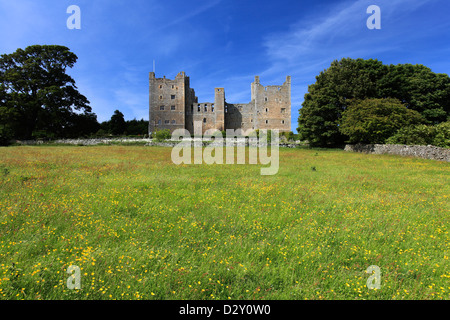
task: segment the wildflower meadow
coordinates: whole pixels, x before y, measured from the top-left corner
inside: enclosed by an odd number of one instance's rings
[[[279,170],[276,175],[264,176],[260,174],[261,165],[174,164],[171,160],[171,148],[136,146],[17,146],[0,149],[0,299],[65,299],[103,299],[148,300],[196,299],[200,300],[275,299],[297,300],[310,299],[342,299],[349,300],[372,299],[450,299],[449,231],[450,215],[450,163],[397,156],[348,153],[341,150],[280,148]],[[379,288],[369,288],[367,268],[377,266],[380,271]],[[70,266],[79,267],[80,288],[69,288]]]

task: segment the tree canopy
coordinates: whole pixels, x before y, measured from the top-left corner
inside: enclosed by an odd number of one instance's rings
[[[97,133],[98,136],[119,135],[144,136],[148,134],[148,120],[143,119],[139,120],[134,119],[125,121],[122,113],[117,109],[112,116],[110,120],[102,122],[100,125],[100,129]]]
[[[313,146],[337,146],[345,143],[350,138],[340,128],[341,119],[344,112],[354,100],[395,98],[409,109],[419,112],[427,124],[437,124],[448,120],[450,113],[450,79],[448,75],[434,73],[428,68],[422,65],[401,64],[397,65],[384,65],[381,61],[370,59],[369,60],[345,58],[339,61],[333,61],[330,67],[319,74],[316,78],[316,82],[309,86],[299,113],[298,124],[298,131],[301,139],[306,140]]]
[[[114,113],[111,118],[110,123],[110,128],[113,135],[120,135],[124,133],[126,129],[126,124],[123,113],[122,114],[119,110],[115,110]]]
[[[74,79],[66,73],[67,69],[73,67],[77,60],[77,56],[66,47],[55,45],[35,45],[22,49],[18,49],[14,53],[1,55],[0,60],[0,135],[8,134],[16,138],[29,139],[40,136],[55,137],[64,137],[71,133],[83,134],[98,130],[96,126],[96,115],[92,111],[87,98],[78,91]]]

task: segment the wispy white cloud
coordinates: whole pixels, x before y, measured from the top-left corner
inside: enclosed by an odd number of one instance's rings
[[[438,51],[425,47],[409,50],[418,39],[425,40],[419,43],[428,43],[429,35],[445,35],[450,23],[447,19],[436,21],[430,19],[424,24],[413,19],[421,16],[421,8],[434,13],[445,0],[340,0],[314,10],[307,8],[299,13],[298,21],[286,25],[283,19],[269,21],[275,28],[271,34],[261,35],[256,26],[261,26],[256,16],[244,17],[241,10],[229,9],[235,5],[240,5],[239,1],[233,4],[220,0],[165,1],[149,0],[95,0],[77,0],[82,10],[82,30],[69,32],[65,26],[67,6],[74,2],[55,0],[38,1],[28,0],[0,0],[0,52],[5,53],[37,43],[66,45],[80,57],[72,72],[81,92],[87,96],[100,121],[108,120],[115,109],[121,110],[127,118],[148,118],[148,71],[152,71],[152,60],[156,60],[156,73],[172,77],[182,70],[187,72],[200,100],[211,102],[214,98],[213,87],[225,87],[228,102],[244,103],[250,101],[250,84],[256,75],[261,76],[261,83],[267,85],[283,83],[286,75],[292,75],[292,122],[295,129],[298,108],[307,90],[307,85],[313,83],[317,74],[329,66],[332,61],[344,57],[378,58],[385,57],[415,62],[420,55],[428,57],[447,70],[445,46],[440,44]],[[382,12],[382,30],[370,32],[366,27],[367,7],[373,4],[380,5]],[[297,10],[307,2],[300,1],[293,6]],[[256,1],[243,7],[258,6]],[[403,53],[410,55],[405,58]]]
[[[344,57],[361,58],[377,58],[380,54],[401,49],[402,43],[411,41],[421,33],[425,36],[426,30],[411,32],[405,27],[405,23],[409,23],[411,13],[428,3],[435,2],[437,0],[383,0],[377,1],[382,13],[382,30],[367,30],[366,23],[369,16],[366,11],[369,5],[375,4],[370,0],[351,1],[340,2],[331,8],[324,9],[323,15],[316,12],[310,18],[306,18],[291,25],[287,31],[268,34],[264,39],[263,45],[266,51],[266,56],[270,64],[266,69],[261,71],[261,77],[271,78],[283,74],[288,74],[293,77],[292,100],[292,128],[296,126],[298,111],[296,105],[300,105],[307,90],[308,85],[315,81],[314,77],[321,71],[328,67],[333,60],[338,60]]]
[[[156,29],[155,28],[155,32],[158,32],[167,28],[181,23],[187,20],[191,19],[208,10],[218,5],[222,0],[209,0],[203,5],[196,8],[177,18],[172,20]]]
[[[281,66],[287,67],[293,65],[309,65],[331,57],[338,58],[342,56],[352,56],[356,55],[365,56],[393,49],[393,45],[387,45],[392,38],[396,38],[400,35],[404,35],[403,41],[408,41],[411,35],[402,28],[394,27],[406,16],[420,7],[436,0],[422,0],[418,1],[402,0],[377,1],[382,11],[382,22],[388,22],[390,27],[368,33],[366,26],[366,21],[369,16],[366,12],[367,7],[374,1],[360,0],[358,1],[350,1],[338,4],[325,15],[319,15],[305,21],[300,21],[290,27],[287,32],[270,34],[265,38],[264,45],[268,57],[273,63],[271,69]]]

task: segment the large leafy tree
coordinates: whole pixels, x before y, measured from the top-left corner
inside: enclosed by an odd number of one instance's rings
[[[109,125],[110,127],[111,133],[114,135],[119,135],[124,134],[124,133],[126,129],[126,124],[123,113],[116,109],[111,117]]]
[[[144,119],[138,120],[134,119],[132,120],[126,121],[126,133],[129,135],[143,135],[148,134],[148,121],[142,120]]]
[[[397,65],[391,65],[388,67],[389,73],[379,81],[380,89],[380,97],[387,97],[396,98],[405,103],[408,108],[420,112],[429,124],[436,124],[447,121],[450,114],[450,77],[446,74],[439,74],[435,73],[429,68],[422,65],[401,64]]]
[[[73,138],[82,137],[87,137],[95,133],[100,129],[100,125],[97,120],[97,116],[94,113],[86,112],[79,114],[75,114],[71,117],[71,121],[65,129],[64,136]]]
[[[342,114],[353,100],[396,98],[409,109],[418,111],[425,119],[427,123],[438,123],[446,121],[450,114],[450,78],[445,74],[435,74],[427,67],[420,65],[384,65],[378,60],[371,60],[345,58],[339,61],[333,61],[330,67],[319,74],[316,78],[316,83],[310,85],[299,113],[298,124],[298,130],[301,139],[309,141],[312,146],[335,146],[343,144],[349,137],[339,129]]]
[[[310,145],[315,146],[336,146],[344,143],[347,137],[339,131],[339,123],[342,115],[351,100],[356,99],[374,98],[378,96],[380,89],[377,84],[379,80],[387,73],[387,67],[377,60],[349,59],[343,59],[340,61],[334,61],[328,69],[320,73],[316,78],[316,83],[309,86],[308,92],[303,103],[298,121],[299,126],[298,129],[301,139],[309,141]]]
[[[74,79],[66,73],[67,69],[73,67],[77,60],[77,56],[66,47],[54,45],[34,45],[23,49],[19,49],[11,54],[3,54],[0,58],[0,128],[3,126],[12,131],[12,135],[17,138],[29,139],[35,136],[65,136],[69,132],[68,128],[73,127],[76,121],[80,119],[80,114],[91,122],[93,115],[88,99],[77,90]]]
[[[100,123],[100,131],[97,133],[100,135],[107,135],[111,134],[118,135],[122,134],[131,135],[144,135],[148,134],[148,120],[140,119],[142,120],[136,120],[136,119],[125,121],[123,115],[120,111],[116,110],[110,120]]]

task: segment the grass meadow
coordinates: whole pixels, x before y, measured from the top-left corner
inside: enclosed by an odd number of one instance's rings
[[[136,146],[18,146],[0,149],[0,299],[202,299],[287,299],[384,299],[450,299],[450,293],[450,213],[450,163],[388,155],[367,155],[327,149],[280,149],[280,167],[277,176],[260,176],[261,165],[174,165],[171,160],[171,148]],[[380,289],[368,289],[366,268],[377,265],[381,271]],[[78,266],[81,271],[81,289],[68,289],[67,284],[69,266]]]

